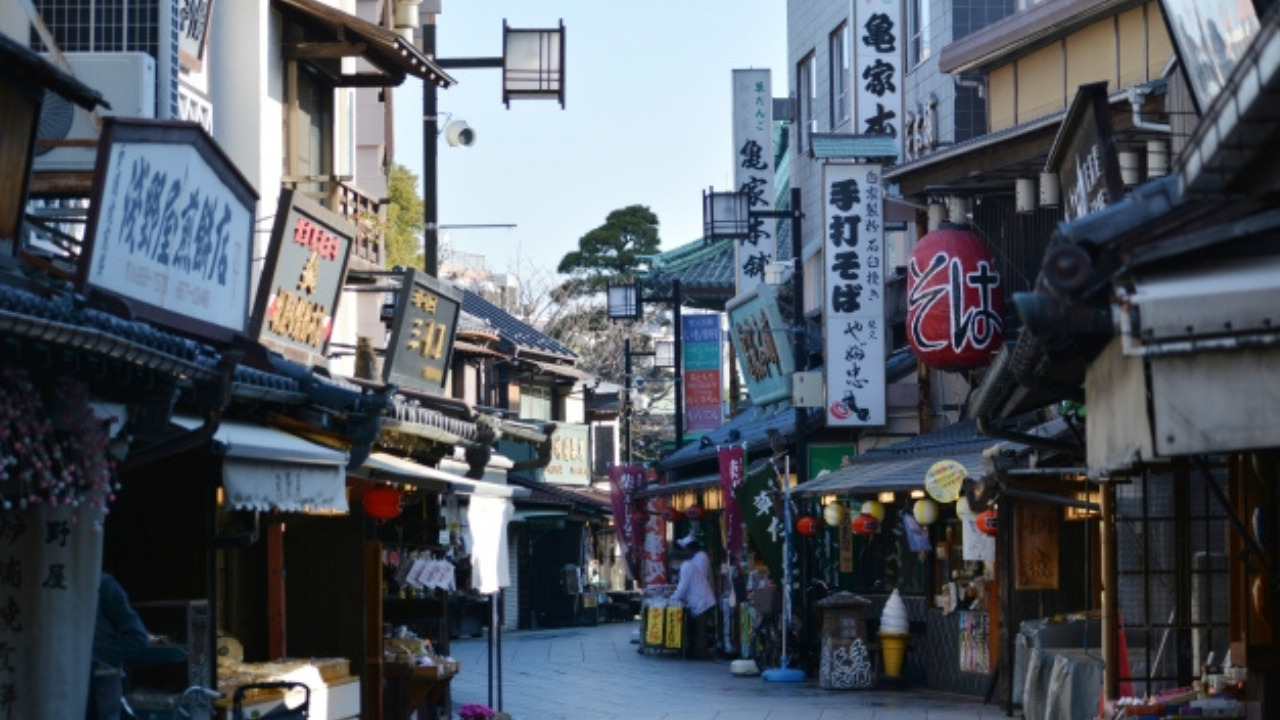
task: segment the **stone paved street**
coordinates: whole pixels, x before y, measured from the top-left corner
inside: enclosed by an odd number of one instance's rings
[[[549,630],[508,632],[502,635],[502,708],[516,720],[981,720],[1007,717],[999,705],[984,705],[980,699],[911,690],[835,691],[820,688],[815,678],[798,683],[777,683],[730,674],[728,661],[685,660],[673,655],[641,654],[632,639],[639,623],[629,622]],[[454,718],[464,703],[489,703],[488,637],[452,641],[452,655],[464,665],[452,684]]]

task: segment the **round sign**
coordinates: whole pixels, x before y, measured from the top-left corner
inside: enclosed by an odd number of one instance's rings
[[[645,376],[635,376],[633,379],[633,386],[637,389],[643,389],[646,383]]]
[[[963,479],[968,476],[967,470],[963,464],[953,460],[942,460],[933,464],[926,473],[924,480],[924,486],[926,491],[935,501],[946,503],[953,502],[959,497]]]

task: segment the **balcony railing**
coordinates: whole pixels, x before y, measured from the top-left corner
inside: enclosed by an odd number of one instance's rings
[[[295,176],[286,177],[282,182],[285,188],[296,188],[329,210],[353,223],[356,227],[356,236],[352,250],[352,257],[361,259],[382,268],[385,255],[384,235],[385,229],[385,202],[364,193],[348,183],[351,176],[318,175],[301,177]]]

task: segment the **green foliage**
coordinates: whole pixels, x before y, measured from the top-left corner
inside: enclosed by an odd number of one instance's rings
[[[411,267],[423,267],[422,240],[425,225],[423,203],[416,189],[418,177],[403,165],[395,164],[391,170],[388,185],[389,203],[385,231],[385,264],[388,269],[396,266]]]
[[[659,251],[658,217],[646,206],[632,205],[609,213],[604,224],[588,232],[579,239],[579,249],[565,254],[556,270],[575,279],[574,289],[586,293],[603,291],[608,283],[631,277],[637,265],[639,256],[655,254]]]

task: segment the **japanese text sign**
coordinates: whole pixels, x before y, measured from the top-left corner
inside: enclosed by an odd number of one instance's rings
[[[760,406],[791,398],[791,377],[795,368],[792,346],[788,334],[789,324],[784,321],[772,287],[761,283],[753,291],[737,296],[726,304],[730,319],[730,332],[737,360],[749,394],[754,404]]]
[[[737,69],[733,71],[733,147],[735,191],[747,193],[748,209],[756,212],[773,210],[775,201],[774,178],[775,171],[772,138],[772,96],[770,71]],[[777,222],[764,218],[751,218],[748,229],[749,237],[737,241],[735,257],[736,293],[740,294],[763,282],[765,265],[777,256],[777,240],[773,229]]]
[[[682,316],[682,354],[684,405],[686,429],[693,432],[713,430],[722,424],[720,315],[716,314]]]
[[[823,179],[825,292],[823,312],[826,364],[826,413],[828,426],[880,426],[886,422],[885,368],[886,358],[886,330],[884,316],[883,267],[883,202],[879,164],[829,164],[824,167]]]
[[[591,484],[590,459],[588,437],[589,426],[582,424],[559,423],[556,427],[551,436],[552,449],[550,460],[543,471],[543,481],[548,484],[585,486]]]
[[[1124,192],[1105,81],[1080,86],[1051,149],[1046,170],[1058,174],[1062,197],[1064,220],[1070,221],[1098,211],[1121,199]]]
[[[78,283],[82,290],[90,286],[128,301],[136,316],[223,342],[247,329],[254,214],[257,198],[251,187],[198,124],[174,121],[125,120],[107,118],[98,159],[84,255],[79,268]]]
[[[355,229],[349,223],[293,190],[286,190],[281,195],[267,258],[254,309],[251,334],[268,347],[297,362],[310,366],[326,364],[326,350],[332,329],[333,319],[342,290]]]
[[[855,126],[855,133],[871,135],[887,135],[893,137],[900,158],[901,154],[902,94],[901,90],[903,55],[901,7],[900,0],[854,0],[854,58],[853,81],[857,84]]]
[[[457,290],[415,269],[410,269],[405,276],[397,302],[393,329],[387,345],[383,373],[384,381],[406,388],[432,392],[442,392],[451,361],[455,329],[460,312],[461,296]]]

